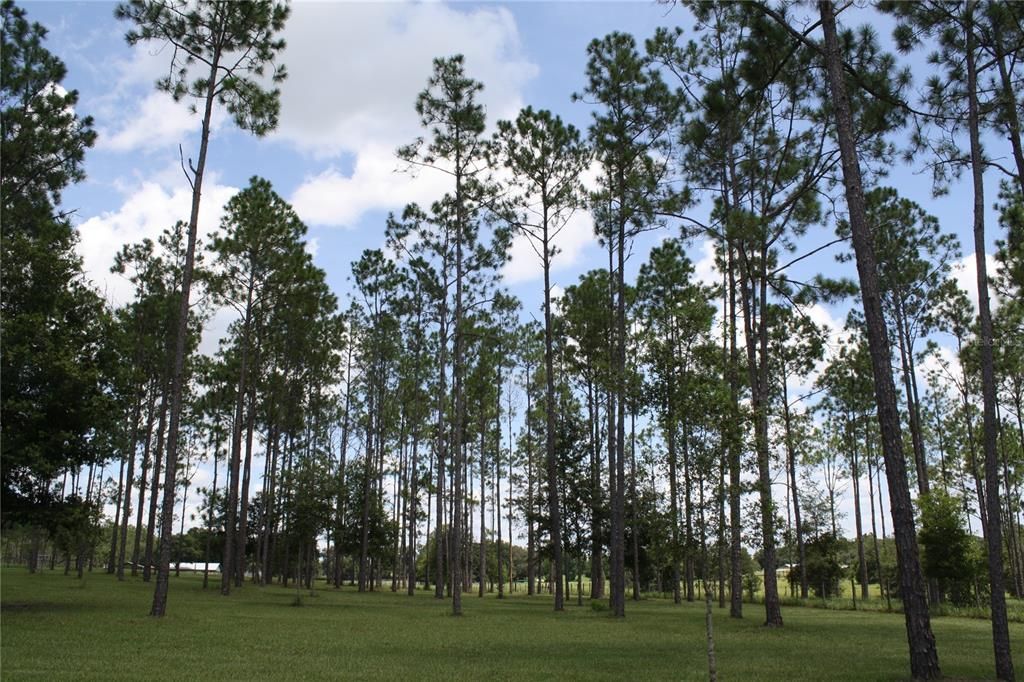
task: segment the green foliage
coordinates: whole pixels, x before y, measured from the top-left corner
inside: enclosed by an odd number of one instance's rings
[[[116,412],[105,389],[114,381],[113,354],[101,341],[111,334],[110,321],[102,302],[84,280],[79,256],[75,253],[76,235],[68,220],[56,213],[63,188],[84,178],[83,153],[95,141],[91,118],[76,115],[77,92],[66,92],[60,84],[66,73],[63,63],[44,48],[45,28],[28,22],[24,11],[8,1],[0,4],[2,66],[0,70],[0,209],[3,215],[0,250],[3,269],[0,284],[0,335],[4,341],[0,371],[0,422],[3,426],[2,493],[3,522],[45,522],[48,513],[58,513],[56,496],[49,486],[60,473],[107,457],[100,435]]]
[[[54,210],[60,204],[62,189],[85,178],[82,166],[85,151],[96,139],[91,117],[79,117],[75,109],[78,101],[78,91],[65,91],[61,84],[67,72],[64,63],[43,46],[47,30],[37,23],[29,23],[24,10],[16,6],[12,0],[5,0],[0,6],[0,107],[0,131],[3,147],[0,157],[0,200],[4,217],[4,236],[33,235],[44,238],[39,232],[48,226]]]
[[[849,541],[830,533],[823,533],[807,539],[805,547],[807,562],[807,574],[809,586],[817,597],[827,598],[837,596],[840,591],[840,583],[849,570],[843,566],[849,554]]]
[[[917,499],[920,512],[920,529],[918,534],[923,553],[922,567],[926,576],[937,581],[941,592],[957,607],[977,603],[975,591],[979,582],[985,580],[986,572],[985,559],[977,542],[967,533],[964,523],[962,500],[937,489]]]
[[[218,1],[193,4],[182,0],[132,0],[118,5],[114,15],[135,25],[126,35],[129,45],[144,42],[168,43],[174,47],[168,75],[157,81],[157,88],[172,95],[175,100],[189,99],[210,105],[216,101],[226,108],[239,128],[261,136],[276,128],[280,108],[279,89],[266,90],[261,81],[281,82],[286,76],[286,68],[273,62],[285,46],[284,40],[274,36],[282,30],[290,11],[286,4],[267,0],[248,0],[241,2]]]

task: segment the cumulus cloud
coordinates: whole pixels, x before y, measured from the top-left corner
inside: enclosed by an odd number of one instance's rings
[[[199,118],[191,112],[185,103],[173,101],[171,97],[165,93],[154,91],[140,101],[137,108],[123,120],[117,121],[114,129],[101,129],[97,141],[97,148],[119,152],[128,152],[136,150],[150,150],[180,143],[190,134],[195,132],[199,124]]]
[[[353,227],[368,210],[398,210],[409,202],[428,204],[451,186],[443,174],[429,172],[403,173],[405,165],[396,158],[395,149],[423,134],[414,107],[416,96],[425,88],[435,57],[463,53],[468,75],[486,85],[480,96],[490,123],[515,116],[522,105],[521,91],[538,69],[522,55],[517,27],[511,14],[503,8],[481,8],[465,11],[442,4],[349,4],[312,3],[295,5],[284,35],[289,44],[282,58],[292,75],[282,84],[281,124],[273,137],[327,163],[327,167],[306,177],[290,198],[300,216],[311,224]],[[340,170],[335,160],[349,154],[354,160],[351,171]],[[335,47],[328,54],[321,50],[324,43]]]
[[[973,310],[977,312],[978,302],[977,269],[976,254],[973,252],[953,264],[952,275],[958,287],[966,293],[973,306]],[[994,256],[986,253],[986,269],[990,279],[995,272],[997,263]],[[994,312],[998,307],[1000,302],[990,285],[989,289],[991,306]]]
[[[287,65],[290,76],[282,85],[282,107],[280,128],[275,135],[318,157],[335,156],[345,151],[360,153],[365,143],[386,143],[391,149],[421,134],[413,103],[430,76],[433,58],[461,53],[465,56],[467,74],[486,85],[481,97],[490,121],[515,115],[521,106],[520,90],[537,72],[537,67],[522,56],[518,30],[513,17],[505,8],[491,7],[464,10],[437,3],[296,3],[284,32],[287,46],[280,60]]]
[[[168,186],[152,181],[146,181],[129,193],[119,208],[88,219],[78,226],[80,238],[78,246],[86,275],[113,304],[122,305],[132,298],[132,285],[123,277],[109,272],[116,254],[124,244],[138,243],[146,237],[155,241],[164,230],[174,225],[177,220],[188,220],[191,203],[191,190],[184,186]],[[199,221],[199,238],[204,241],[206,236],[217,228],[226,201],[237,192],[237,188],[208,182],[204,188]]]
[[[309,224],[348,227],[355,227],[363,214],[372,209],[399,210],[407,203],[417,202],[426,206],[450,187],[443,173],[424,171],[417,173],[402,172],[402,165],[395,156],[393,146],[368,144],[359,153],[351,175],[345,175],[332,166],[315,175],[308,176],[292,195],[291,202],[300,217]]]
[[[716,264],[715,244],[712,240],[704,239],[700,241],[697,255],[689,254],[691,260],[695,260],[694,264],[695,276],[698,281],[707,286],[716,286],[722,284],[722,274]]]

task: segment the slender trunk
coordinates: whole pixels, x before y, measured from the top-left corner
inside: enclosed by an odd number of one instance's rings
[[[494,506],[496,514],[496,521],[495,526],[497,533],[496,557],[498,598],[504,599],[504,582],[502,552],[502,545],[501,490],[500,484],[501,476],[500,460],[501,444],[501,424],[500,393],[502,384],[499,364],[497,381],[498,395],[495,417],[495,431],[496,445],[493,476],[494,486]]]
[[[162,528],[157,579],[151,611],[151,616],[162,617],[166,610],[173,522],[178,443],[184,383],[185,348],[188,337],[188,320],[198,227],[201,193],[207,156],[213,105],[215,99],[221,55],[219,49],[214,52],[208,79],[208,89],[206,94],[199,153],[192,183],[193,190],[185,260],[182,275],[173,364],[167,456],[161,524]]]
[[[153,381],[149,404],[147,421],[146,436],[140,478],[133,547],[132,562],[132,577],[136,576],[141,558],[142,523],[147,482],[147,472],[150,466],[153,438],[153,428],[156,415],[155,408],[156,387]]]
[[[463,254],[466,235],[465,198],[463,190],[463,165],[460,147],[455,154],[455,179],[456,223],[455,264],[456,271],[455,286],[453,369],[453,393],[455,405],[452,442],[452,447],[454,458],[454,487],[453,491],[454,505],[452,521],[452,615],[459,616],[462,612],[461,604],[463,521],[463,491],[464,459],[463,434],[465,417],[464,354],[464,269]]]
[[[436,482],[436,513],[434,538],[435,544],[435,599],[444,599],[444,556],[442,552],[442,540],[445,536],[443,527],[445,468],[445,459],[448,440],[446,430],[447,372],[447,319],[448,313],[446,293],[443,293],[439,309],[439,345],[438,372],[436,457],[437,463]]]
[[[682,427],[681,441],[683,458],[684,493],[684,506],[685,526],[684,539],[686,600],[691,603],[695,601],[694,576],[694,565],[693,516],[691,490],[692,481],[690,475],[689,428],[687,421],[684,416]]]
[[[988,515],[988,562],[990,586],[990,604],[996,674],[999,679],[1011,680],[1015,678],[1009,635],[1005,595],[1002,549],[1002,527],[1000,513],[999,468],[997,449],[996,384],[994,371],[993,332],[988,286],[984,216],[984,189],[979,117],[978,88],[973,17],[975,3],[968,2],[965,11],[967,90],[969,108],[968,117],[972,178],[974,194],[973,225],[977,280],[983,408],[983,445],[985,456],[985,484]]]
[[[857,448],[856,437],[852,421],[850,425],[851,435],[851,477],[853,493],[857,552],[861,587],[861,598],[866,601],[868,597],[868,577],[863,538],[862,520],[860,494],[860,477],[859,458]]]
[[[543,207],[542,226],[542,256],[544,276],[545,398],[546,424],[545,445],[550,533],[553,552],[554,574],[554,611],[564,611],[564,599],[562,579],[562,560],[561,517],[558,484],[558,468],[556,456],[556,419],[555,384],[553,354],[553,337],[551,309],[550,261],[552,249],[549,243],[548,220],[548,207],[545,200]]]
[[[150,582],[153,559],[153,549],[157,510],[157,500],[159,493],[159,479],[161,471],[162,458],[165,442],[164,438],[166,427],[167,406],[165,389],[161,402],[159,419],[156,436],[156,445],[154,453],[154,466],[152,476],[143,569],[143,581]]]
[[[374,433],[375,390],[371,390],[368,405],[368,422],[366,432],[366,449],[364,454],[362,487],[361,536],[358,581],[358,591],[362,593],[372,588],[372,578],[369,574],[369,532],[371,500],[373,495],[371,483],[374,477],[373,465],[374,459],[374,440],[380,436]]]
[[[225,596],[230,595],[232,578],[235,572],[235,564],[237,517],[240,477],[242,439],[245,402],[248,392],[249,352],[249,343],[255,284],[251,274],[247,289],[246,306],[243,319],[239,373],[235,399],[231,447],[229,458],[228,473],[229,483],[226,504],[225,537],[222,553],[221,584],[221,594]]]
[[[417,511],[419,495],[418,485],[419,471],[419,458],[418,454],[419,442],[419,429],[417,424],[413,428],[412,443],[411,470],[409,477],[408,522],[407,565],[407,596],[414,596],[416,585],[416,559],[417,521]]]
[[[268,493],[266,500],[265,517],[261,547],[262,584],[269,584],[272,579],[272,563],[273,553],[272,549],[276,532],[278,515],[277,504],[277,477],[279,458],[280,436],[279,429],[276,425],[271,428],[271,435],[267,445],[270,462],[269,480],[267,485]],[[345,452],[343,449],[341,457],[340,488],[344,490]],[[336,566],[340,565],[340,554],[336,559]],[[341,437],[344,444],[346,440],[347,432]],[[337,555],[337,543],[335,547]]]
[[[891,602],[885,574],[880,555],[879,540],[876,522],[875,511],[874,480],[873,463],[874,457],[871,446],[871,435],[866,425],[865,427],[866,460],[869,486],[869,494],[874,558],[876,562],[880,590],[887,602],[887,610],[891,611]]]
[[[635,602],[640,600],[640,580],[639,555],[637,500],[636,473],[636,456],[635,405],[630,404],[630,453],[631,457],[630,476],[632,553],[633,553],[632,582],[633,593],[632,597]]]
[[[744,248],[740,254],[740,286],[744,317],[748,374],[751,387],[751,408],[753,412],[755,448],[757,458],[759,503],[762,531],[762,547],[764,566],[765,626],[776,627],[783,625],[777,586],[774,529],[775,507],[772,498],[767,416],[767,325],[766,312],[767,296],[766,253],[761,252],[756,283],[757,289],[755,294],[755,282],[747,253]],[[754,325],[756,315],[756,333]]]
[[[625,220],[620,217],[619,221],[616,247],[618,266],[615,275],[616,288],[615,327],[615,392],[617,400],[615,412],[615,468],[609,472],[615,482],[612,503],[613,530],[612,537],[612,561],[614,565],[612,591],[612,612],[615,617],[625,617],[624,505],[625,489],[625,416],[627,388],[626,365],[626,326],[624,265],[625,261]],[[620,168],[617,186],[625,189]]]
[[[726,535],[726,473],[728,466],[725,450],[723,448],[719,462],[719,477],[717,493],[718,513],[717,538],[718,549],[717,553],[718,565],[718,608],[725,609],[725,589],[727,569],[726,548],[727,548]]]
[[[904,332],[905,322],[899,305],[897,305],[897,318],[895,322],[904,388],[908,410],[913,453],[919,494],[924,495],[929,492],[929,483],[919,418],[919,413],[912,384],[913,380],[909,355],[913,352]]]
[[[120,531],[121,508],[123,503],[128,497],[125,493],[124,482],[125,460],[134,456],[134,450],[132,449],[122,454],[119,464],[119,469],[118,488],[116,500],[114,519],[111,535],[111,542],[107,569],[107,573],[112,574],[116,572],[117,564],[116,560],[117,556],[118,538]],[[134,447],[134,437],[132,437],[130,441]]]
[[[141,412],[142,394],[141,387],[139,387],[133,412],[131,436],[126,454],[127,460],[127,469],[124,488],[124,498],[120,528],[115,530],[120,536],[120,547],[117,557],[116,574],[119,581],[124,581],[124,568],[126,552],[128,524],[131,513],[131,496],[133,483],[134,465],[138,441],[138,424]],[[148,453],[148,442],[149,436],[147,427],[146,445],[145,449]]]
[[[798,488],[795,450],[792,438],[791,415],[788,399],[788,388],[784,383],[783,388],[783,408],[787,462],[792,489],[793,514],[798,553],[800,580],[800,599],[808,599],[809,587],[806,568],[806,551],[801,516]]]
[[[235,587],[241,587],[246,569],[248,534],[249,492],[251,476],[253,443],[255,427],[256,403],[256,388],[255,381],[250,381],[249,396],[249,408],[247,413],[245,453],[242,477],[238,531],[236,539],[235,560],[236,571],[235,578]],[[258,337],[254,361],[254,369],[259,368],[259,355],[260,341]]]
[[[599,429],[592,369],[588,355],[588,363],[586,376],[588,420],[590,443],[590,498],[591,525],[590,530],[591,546],[590,569],[590,599],[601,599],[604,595],[601,526],[601,484],[600,480],[601,470],[599,449]]]
[[[209,503],[207,513],[207,535],[205,543],[204,558],[203,589],[208,589],[209,567],[216,506],[219,466],[219,459],[217,449],[217,445],[214,441],[214,471],[212,492],[209,497]]]
[[[825,58],[829,78],[853,243],[855,251],[872,365],[876,398],[897,548],[912,676],[921,679],[940,678],[941,674],[922,577],[909,489],[886,329],[881,307],[876,260],[866,213],[862,181],[853,128],[853,117],[847,93],[832,2],[821,0],[819,6],[824,34]]]
[[[487,575],[486,556],[486,539],[485,518],[486,510],[485,465],[486,431],[483,417],[484,412],[482,404],[479,409],[481,414],[480,427],[480,449],[478,465],[479,471],[480,502],[479,529],[479,580],[478,597],[482,598],[484,594]]]
[[[345,525],[345,479],[350,428],[352,355],[354,341],[354,322],[350,320],[346,354],[345,393],[345,398],[342,419],[342,430],[339,451],[338,491],[336,502],[335,515],[335,539],[334,586],[336,590],[340,588],[342,579],[341,570],[342,559],[341,550]]]
[[[729,354],[727,363],[729,379],[730,407],[731,422],[726,426],[727,445],[729,452],[730,537],[730,618],[742,618],[742,519],[741,500],[742,494],[741,471],[742,464],[740,437],[738,432],[740,419],[739,398],[739,380],[737,364],[737,329],[736,286],[734,252],[732,244],[727,242],[728,256],[728,316]]]
[[[674,368],[674,363],[670,362],[667,367],[665,408],[665,436],[667,451],[669,478],[671,540],[672,584],[673,602],[677,605],[681,603],[680,579],[679,511],[678,506],[678,496],[676,434]],[[674,325],[671,333],[674,347]]]

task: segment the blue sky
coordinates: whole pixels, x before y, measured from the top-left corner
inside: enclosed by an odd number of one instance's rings
[[[587,42],[614,30],[633,33],[641,41],[663,25],[690,25],[686,10],[648,2],[378,3],[296,3],[284,34],[289,46],[282,57],[291,75],[283,85],[280,128],[263,140],[238,131],[224,117],[216,115],[200,222],[201,236],[215,229],[224,202],[254,175],[267,177],[309,225],[310,249],[335,291],[344,298],[350,265],[364,249],[382,247],[384,218],[412,200],[427,204],[445,190],[443,179],[422,172],[416,179],[401,173],[393,150],[420,134],[412,104],[429,77],[432,57],[464,53],[469,74],[484,83],[488,122],[513,117],[524,104],[552,110],[584,130],[590,121],[587,105],[570,102],[571,93],[583,89]],[[86,157],[87,180],[65,193],[65,208],[75,208],[87,276],[117,305],[131,296],[128,283],[107,271],[121,244],[151,237],[188,215],[189,190],[179,166],[179,143],[187,158],[197,153],[199,119],[152,86],[165,71],[171,55],[157,44],[127,45],[123,38],[127,25],[114,19],[112,2],[26,2],[29,17],[50,29],[47,47],[63,59],[69,70],[63,86],[80,91],[79,113],[93,115],[100,139]],[[974,298],[969,188],[962,182],[946,197],[932,200],[930,179],[914,167],[897,166],[886,181],[939,217],[944,230],[959,234],[967,266],[959,277]],[[604,262],[586,214],[580,214],[561,235],[562,252],[554,263],[553,283],[561,289]],[[539,308],[542,285],[540,267],[524,242],[513,246],[513,260],[504,270],[509,289],[524,301],[525,316]],[[716,282],[708,246],[698,240],[688,246],[699,275]],[[853,274],[852,268],[835,264],[832,251],[805,263],[806,271]],[[212,319],[202,347],[211,352],[231,317],[223,310]],[[672,228],[639,239],[631,267],[635,271],[652,245],[676,232]],[[837,329],[845,316],[845,309],[815,306],[812,317]],[[805,243],[812,247],[833,238],[830,225],[811,230]],[[996,178],[989,174],[987,204],[996,198]],[[923,59],[913,62],[915,76],[923,80]],[[989,243],[997,237],[994,219],[989,221]],[[881,22],[877,28],[884,37],[889,26]]]

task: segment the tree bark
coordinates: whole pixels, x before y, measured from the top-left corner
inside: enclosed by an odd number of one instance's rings
[[[561,517],[558,486],[558,465],[556,455],[556,413],[551,306],[550,264],[551,254],[548,225],[548,208],[546,202],[543,206],[542,225],[542,257],[544,276],[545,395],[546,424],[545,443],[549,516],[554,568],[554,611],[564,611],[564,599],[562,575],[562,558]]]
[[[160,412],[156,436],[156,447],[154,453],[154,466],[152,474],[148,518],[143,569],[143,582],[149,582],[151,575],[153,559],[153,550],[157,511],[157,500],[159,493],[159,479],[161,471],[162,457],[165,441],[164,439],[167,413],[166,396],[166,387],[161,401]]]
[[[1005,597],[1004,573],[1002,555],[1002,528],[1000,511],[999,466],[997,449],[996,384],[994,369],[993,328],[990,307],[987,271],[984,218],[984,193],[981,142],[980,144],[978,90],[973,15],[975,3],[967,2],[965,15],[968,116],[972,178],[974,195],[973,214],[973,229],[977,276],[983,408],[983,444],[985,456],[985,484],[988,515],[988,562],[990,586],[990,604],[996,674],[999,679],[1013,680],[1015,676],[1010,644]]]
[[[162,528],[157,579],[151,611],[152,616],[161,617],[166,613],[166,608],[173,529],[173,523],[178,447],[184,380],[185,349],[188,336],[188,317],[196,247],[201,192],[209,141],[210,129],[220,55],[219,50],[215,55],[211,65],[208,91],[206,95],[199,154],[193,180],[192,204],[189,222],[186,255],[182,276],[173,364],[167,456],[165,469],[164,494],[161,523]]]
[[[783,409],[786,447],[787,453],[787,463],[792,490],[792,496],[794,523],[798,550],[798,558],[800,569],[800,599],[808,599],[809,589],[806,567],[806,552],[799,500],[795,450],[792,439],[791,415],[788,397],[788,387],[784,382],[783,387]]]
[[[863,187],[853,128],[853,117],[847,93],[832,2],[821,0],[819,6],[824,35],[825,58],[834,111],[852,237],[858,271],[874,380],[876,400],[889,488],[908,640],[912,676],[921,679],[937,679],[941,674],[922,578],[902,441],[885,321],[882,313],[876,261],[870,228],[867,222]]]

